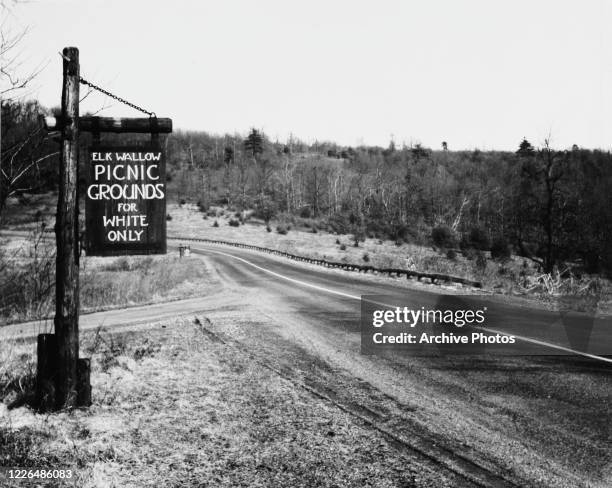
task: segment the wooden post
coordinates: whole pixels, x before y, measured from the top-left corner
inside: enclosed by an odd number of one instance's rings
[[[79,407],[89,407],[92,403],[92,394],[90,380],[91,363],[90,359],[86,359],[80,358],[77,363],[77,403]]]
[[[56,312],[54,321],[57,344],[57,365],[56,400],[58,408],[73,408],[77,406],[77,384],[79,296],[78,213],[77,174],[78,165],[79,113],[79,50],[74,47],[68,47],[63,49],[63,81],[61,111],[63,120],[67,122],[62,129],[61,146],[61,162],[59,174],[59,191],[56,222],[57,257],[56,262]]]
[[[37,370],[36,407],[43,411],[53,410],[56,406],[57,356],[57,343],[55,334],[39,334],[37,345]]]

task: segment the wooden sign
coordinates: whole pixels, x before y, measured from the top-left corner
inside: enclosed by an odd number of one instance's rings
[[[140,146],[120,146],[90,147],[88,167],[89,177],[85,194],[86,202],[86,238],[87,254],[93,256],[131,255],[138,254],[166,254],[166,197],[165,160],[163,152],[158,145]]]

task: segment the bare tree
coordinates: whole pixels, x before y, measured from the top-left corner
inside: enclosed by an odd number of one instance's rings
[[[30,190],[37,185],[36,176],[40,174],[40,164],[58,155],[58,151],[52,150],[47,142],[47,136],[38,122],[39,115],[44,111],[37,102],[23,101],[28,94],[27,88],[45,66],[40,66],[24,74],[24,69],[20,47],[28,31],[27,28],[15,31],[9,27],[8,22],[14,15],[12,9],[18,2],[14,0],[0,2],[0,13],[3,19],[0,25],[0,75],[1,119],[0,160],[0,217],[9,197],[17,193]]]
[[[3,101],[10,101],[22,98],[28,95],[27,90],[33,81],[47,65],[42,63],[33,69],[25,70],[22,59],[23,57],[20,47],[24,39],[28,33],[28,28],[14,29],[9,24],[9,20],[16,18],[12,8],[19,3],[17,0],[5,0],[0,3],[0,17],[2,20],[0,23],[0,97]]]

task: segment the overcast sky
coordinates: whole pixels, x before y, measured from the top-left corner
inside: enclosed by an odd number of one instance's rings
[[[387,146],[392,134],[397,144],[418,142],[437,149],[445,139],[451,149],[516,149],[523,135],[539,146],[550,132],[553,146],[563,148],[575,143],[582,147],[611,149],[612,143],[612,51],[610,31],[612,6],[609,0],[442,0],[400,1],[310,0],[306,1],[272,0],[159,1],[147,0],[41,0],[14,7],[9,23],[31,29],[21,46],[26,65],[46,64],[32,92],[46,106],[59,105],[61,92],[61,59],[57,52],[67,45],[80,48],[82,76],[137,104],[173,120],[175,128],[202,130],[216,133],[245,132],[251,127],[261,128],[272,138],[285,139],[289,133],[306,140],[332,140],[344,145],[371,144]],[[138,112],[115,103],[99,115],[139,117]],[[104,103],[104,96],[91,96],[82,103],[81,111],[98,110]]]

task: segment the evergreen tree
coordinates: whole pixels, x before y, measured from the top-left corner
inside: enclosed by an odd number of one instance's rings
[[[522,157],[530,157],[534,155],[535,155],[535,150],[529,141],[528,142],[526,138],[525,137],[521,143],[520,142],[519,148],[516,152],[517,156]]]
[[[246,151],[250,152],[253,158],[257,159],[258,155],[262,155],[264,148],[264,141],[263,137],[260,132],[253,128],[247,137],[244,142],[244,146]]]

